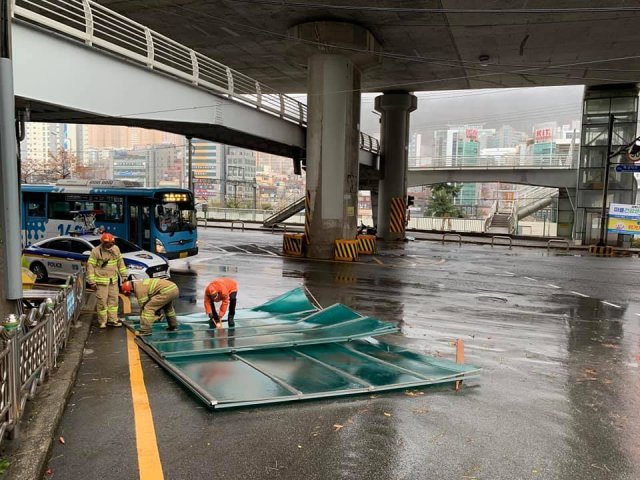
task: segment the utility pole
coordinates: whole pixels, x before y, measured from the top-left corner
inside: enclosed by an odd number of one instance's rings
[[[4,295],[0,298],[0,319],[4,319],[8,313],[15,313],[15,305],[12,301],[22,297],[21,264],[20,191],[18,173],[17,146],[15,115],[15,105],[13,83],[13,73],[11,55],[11,23],[10,12],[11,0],[0,0],[0,181],[3,189],[0,195],[0,264],[1,278],[4,285],[3,291]]]
[[[192,137],[187,135],[188,162],[188,189],[193,193],[193,167],[192,162],[193,158],[193,154]]]
[[[604,169],[604,179],[601,216],[600,227],[600,236],[598,244],[600,246],[606,246],[607,242],[606,238],[607,224],[607,209],[608,191],[610,171],[612,154],[611,150],[612,146],[612,141],[614,122],[615,118],[612,113],[609,117],[607,144],[607,151]]]

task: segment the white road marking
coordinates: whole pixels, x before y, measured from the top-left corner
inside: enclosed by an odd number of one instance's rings
[[[550,284],[548,283],[547,285],[553,288],[559,289],[563,288],[562,287],[552,284]]]
[[[515,276],[515,273],[510,272],[506,271],[504,273],[511,276]]]
[[[622,308],[622,306],[611,303],[606,301],[602,301],[602,303],[613,307],[616,308]]]
[[[254,244],[253,246],[259,250],[264,252],[273,256],[279,256],[275,253],[260,247],[258,245]]]
[[[590,298],[590,296],[585,294],[579,293],[581,292],[571,291],[571,293],[572,293],[579,296],[586,298]]]
[[[241,248],[237,246],[231,246],[231,247],[243,252],[247,254],[251,254],[251,252],[247,250]]]
[[[522,278],[524,278],[535,282],[537,282],[539,281],[534,278],[528,277],[526,276]]]

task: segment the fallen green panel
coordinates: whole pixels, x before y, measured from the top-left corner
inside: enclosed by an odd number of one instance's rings
[[[166,332],[162,329],[155,328],[151,337],[145,337],[143,341],[152,347],[163,357],[170,357],[221,353],[320,343],[328,343],[385,334],[397,331],[397,327],[390,323],[363,316],[343,305],[337,304],[323,310],[311,314],[298,321],[275,324],[254,319],[251,326],[246,327],[241,319],[236,320],[236,327],[232,329],[212,329],[206,325],[180,324],[177,332]]]
[[[390,390],[412,388],[471,378],[479,371],[475,366],[461,365],[413,352],[372,339],[298,347],[277,348],[249,351],[237,354],[229,353],[196,356],[178,357],[167,359],[161,357],[147,345],[143,345],[160,364],[175,374],[178,379],[213,408],[228,408]],[[398,364],[387,363],[392,357]]]

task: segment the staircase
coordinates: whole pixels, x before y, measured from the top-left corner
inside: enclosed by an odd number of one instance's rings
[[[493,215],[487,231],[488,233],[503,234],[510,234],[510,214],[502,213],[497,213]]]
[[[297,200],[289,205],[286,206],[267,219],[263,222],[263,226],[270,227],[276,224],[284,221],[295,214],[303,210],[305,206],[305,197],[302,197]]]

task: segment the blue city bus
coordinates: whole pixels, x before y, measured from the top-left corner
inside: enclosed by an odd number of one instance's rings
[[[115,180],[93,180],[67,179],[59,181],[56,185],[22,185],[22,230],[24,247],[40,240],[57,236],[85,232],[97,229],[125,238],[146,250],[157,253],[169,259],[184,258],[199,253],[193,195],[188,189],[168,187],[151,188],[139,186],[138,182]]]

